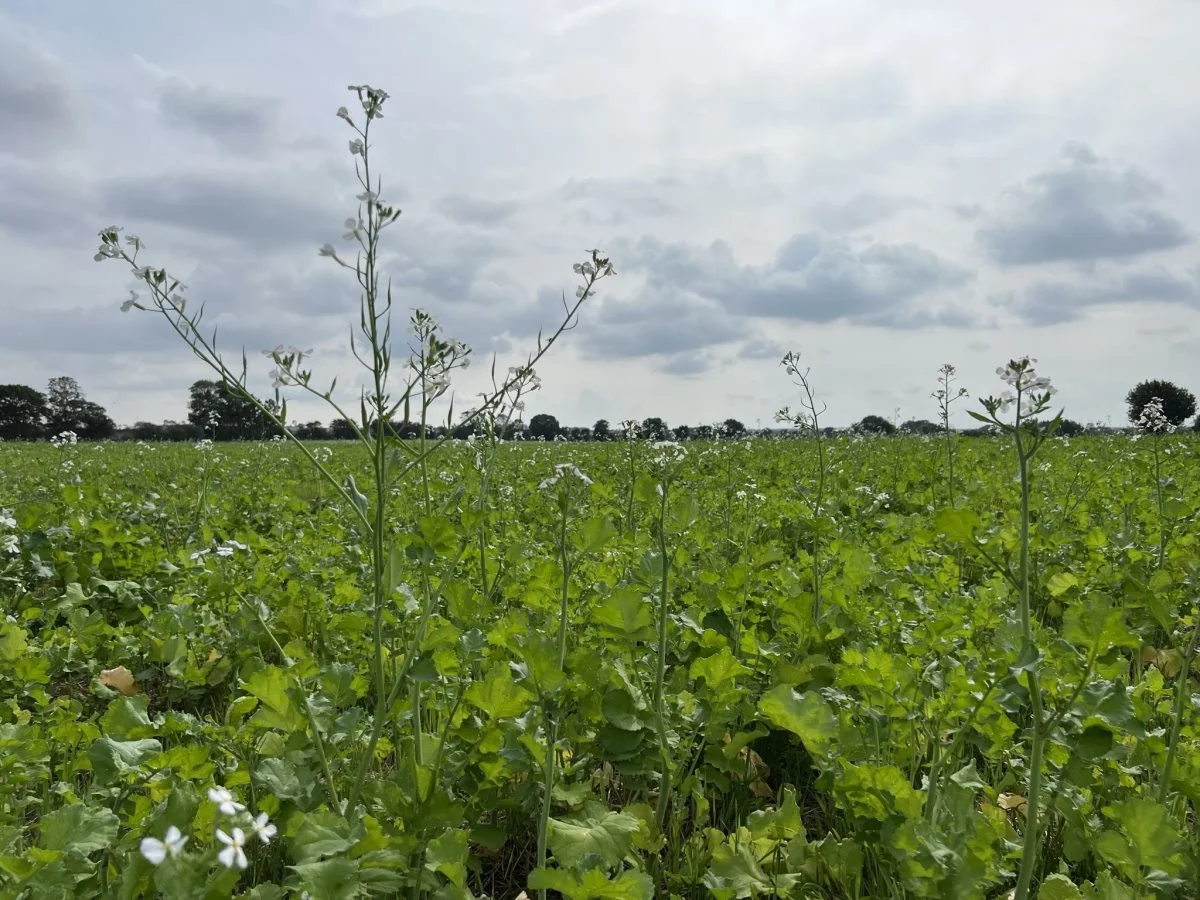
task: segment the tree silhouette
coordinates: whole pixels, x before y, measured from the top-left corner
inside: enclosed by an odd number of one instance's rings
[[[1192,392],[1173,383],[1163,380],[1152,380],[1142,382],[1128,392],[1126,399],[1130,423],[1137,425],[1147,404],[1154,398],[1159,398],[1162,402],[1163,415],[1173,425],[1177,426],[1196,413],[1196,398]]]
[[[554,440],[562,430],[559,422],[555,416],[545,413],[540,413],[531,418],[528,425],[528,436],[533,439]]]
[[[49,413],[46,397],[36,389],[23,385],[0,385],[0,438],[7,440],[32,440],[44,435]]]

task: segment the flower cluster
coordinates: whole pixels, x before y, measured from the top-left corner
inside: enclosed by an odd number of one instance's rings
[[[69,445],[74,445],[78,443],[78,435],[73,431],[69,430],[65,430],[50,438],[50,444],[56,447],[61,447]]]
[[[192,560],[199,560],[211,553],[221,557],[231,557],[237,551],[248,551],[248,545],[232,539],[222,543],[218,544],[213,548],[207,548],[193,552],[189,558]]]
[[[1163,409],[1163,400],[1158,397],[1153,397],[1144,406],[1136,422],[1139,429],[1151,433],[1164,433],[1169,434],[1176,431],[1176,427],[1166,416]]]
[[[226,868],[244,870],[250,865],[245,850],[247,841],[256,837],[265,845],[277,834],[277,829],[265,812],[252,817],[245,807],[226,787],[209,788],[208,797],[217,807],[220,814],[241,824],[233,826],[227,831],[219,826],[213,834],[222,847],[217,856],[218,861]],[[154,866],[162,864],[166,859],[179,857],[190,838],[182,834],[179,828],[173,825],[168,827],[162,839],[147,837],[141,841],[139,849],[143,857]]]
[[[997,375],[1014,390],[1006,391],[998,397],[990,396],[981,400],[982,405],[993,417],[1015,406],[1018,422],[1031,418],[1048,409],[1051,397],[1058,392],[1047,377],[1038,375],[1034,367],[1037,359],[1026,356],[1012,361],[996,369]]]
[[[580,481],[585,485],[589,485],[593,484],[593,480],[572,463],[561,463],[555,465],[555,474],[543,480],[539,485],[539,490],[547,490],[555,486],[560,480],[566,476],[572,476]]]
[[[0,553],[8,555],[16,555],[19,551],[19,543],[16,534],[0,534]],[[15,530],[17,523],[10,510],[0,508],[0,531]]]

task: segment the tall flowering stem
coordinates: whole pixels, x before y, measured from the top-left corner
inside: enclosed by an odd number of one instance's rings
[[[435,317],[416,309],[409,323],[416,346],[410,347],[409,371],[400,384],[392,385],[391,288],[384,284],[379,264],[381,232],[398,220],[402,211],[381,199],[383,187],[370,162],[372,125],[382,117],[388,92],[366,85],[350,85],[361,108],[361,125],[345,106],[335,114],[353,130],[347,145],[361,189],[356,216],[346,219],[344,239],[355,246],[353,262],[348,261],[329,243],[320,248],[319,255],[354,273],[362,293],[359,328],[351,333],[351,352],[368,373],[368,386],[359,397],[359,415],[352,415],[333,398],[336,380],[324,391],[315,386],[305,360],[313,351],[280,346],[263,352],[271,361],[275,400],[261,400],[249,390],[245,352],[239,372],[217,351],[215,331],[210,338],[200,330],[204,307],[189,308],[184,284],[165,270],[144,265],[138,258],[145,244],[133,234],[122,238],[117,225],[102,229],[96,261],[123,260],[149,291],[148,299],[133,291],[120,309],[158,312],[197,357],[211,367],[230,391],[251,404],[286,439],[291,441],[339,496],[368,549],[371,564],[373,717],[357,763],[340,760],[355,772],[339,805],[345,811],[358,809],[384,728],[392,721],[387,714],[407,687],[413,699],[414,764],[420,768],[420,691],[408,676],[441,597],[426,567],[422,572],[425,597],[414,625],[406,629],[405,643],[387,671],[384,623],[399,577],[392,564],[388,503],[395,486],[417,471],[428,486],[427,460],[451,438],[449,429],[441,439],[426,440],[424,426],[416,446],[390,439],[391,421],[401,412],[407,421],[412,403],[420,404],[422,426],[433,403],[449,392],[451,374],[469,366],[470,347],[442,337]],[[351,475],[339,480],[320,457],[287,426],[287,405],[279,389],[296,388],[326,402],[347,423],[370,458],[373,483],[364,494]],[[535,350],[499,380],[493,368],[492,386],[460,423],[465,426],[518,406],[521,394],[538,386],[534,368],[563,334],[577,325],[579,308],[594,292],[598,281],[615,274],[609,259],[594,250],[573,269],[581,278],[572,302],[563,297],[563,321],[547,337],[539,332]],[[325,776],[331,782],[336,774],[331,765]],[[314,742],[322,742],[314,724]]]
[[[813,605],[813,619],[819,619],[822,602],[821,523],[824,510],[824,498],[828,468],[824,444],[819,424],[819,418],[827,409],[825,403],[818,411],[809,368],[800,369],[800,353],[791,350],[782,359],[781,364],[794,383],[802,389],[801,410],[794,412],[787,406],[776,412],[776,421],[789,424],[811,437],[815,443],[817,455],[816,489],[814,497],[810,504],[810,511],[813,521],[811,549],[814,600]]]
[[[552,493],[559,515],[556,547],[562,572],[560,591],[559,625],[557,635],[557,663],[559,673],[565,673],[568,635],[570,585],[575,563],[571,550],[569,526],[575,507],[582,501],[585,490],[594,481],[572,463],[556,464],[554,474],[538,484],[540,490]],[[548,856],[548,830],[553,793],[557,777],[557,745],[561,715],[552,715],[550,698],[543,697],[543,719],[546,736],[542,806],[537,832],[537,864],[539,869],[545,869]],[[548,894],[545,889],[539,889],[539,897],[544,900]]]
[[[1163,408],[1163,399],[1154,396],[1146,404],[1138,418],[1137,425],[1140,431],[1150,435],[1153,454],[1155,490],[1159,523],[1159,544],[1157,558],[1158,568],[1163,565],[1168,532],[1162,471],[1160,442],[1163,435],[1174,433],[1177,427],[1166,417]]]
[[[939,370],[939,388],[930,395],[937,401],[940,421],[946,442],[947,455],[948,493],[949,504],[952,508],[955,504],[954,455],[955,439],[949,422],[950,414],[950,405],[955,401],[968,395],[966,389],[961,387],[955,389],[952,384],[956,379],[956,369],[952,364],[946,363]]]
[[[986,414],[970,411],[972,418],[995,426],[1013,438],[1017,453],[1021,494],[1020,505],[1019,565],[1017,576],[1022,643],[1018,669],[1025,672],[1033,716],[1027,796],[1027,816],[1018,881],[1012,900],[1028,900],[1033,877],[1037,865],[1041,822],[1039,802],[1042,789],[1042,764],[1049,727],[1045,720],[1039,672],[1040,651],[1036,643],[1032,620],[1030,549],[1030,462],[1044,441],[1053,434],[1061,422],[1061,410],[1049,423],[1040,423],[1036,417],[1050,408],[1050,399],[1056,392],[1049,379],[1038,375],[1034,368],[1035,359],[1023,357],[995,370],[1011,388],[999,397],[990,396],[980,400]],[[1015,411],[1013,421],[1002,420],[999,416],[1013,407]]]

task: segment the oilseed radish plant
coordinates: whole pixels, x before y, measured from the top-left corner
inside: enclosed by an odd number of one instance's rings
[[[611,443],[504,441],[537,379],[533,368],[571,328],[613,266],[599,251],[587,254],[560,325],[453,422],[474,424],[472,439],[394,436],[393,420],[431,424],[474,354],[420,310],[394,335],[383,256],[388,228],[404,227],[371,158],[387,93],[355,85],[354,112],[338,110],[359,179],[358,209],[343,230],[352,253],[330,245],[318,252],[359,282],[363,302],[351,341],[367,386],[355,401],[316,383],[309,349],[275,347],[264,356],[278,392],[268,403],[249,391],[249,358],[227,364],[177,278],[146,263],[142,239],[105,227],[97,257],[126,265],[139,285],[125,309],[152,317],[280,429],[281,441],[181,444],[71,442],[0,445],[0,896],[239,898],[873,898],[1199,898],[1200,706],[1195,680],[1200,442],[1146,412],[1141,435],[1059,437],[1051,384],[1025,356],[999,367],[1005,394],[971,386],[992,436],[964,439],[950,429],[949,404],[966,394],[943,365],[935,393],[939,435],[827,435],[818,381],[792,352],[782,362],[798,396],[787,433],[673,443],[628,421]],[[287,428],[287,399],[316,396],[353,424],[353,440],[307,443]]]

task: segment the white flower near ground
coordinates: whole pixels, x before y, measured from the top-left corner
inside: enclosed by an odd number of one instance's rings
[[[246,809],[245,805],[238,802],[234,796],[227,788],[221,787],[215,787],[208,790],[208,796],[211,801],[217,804],[221,813],[227,816],[233,816]]]
[[[251,832],[252,836],[257,836],[265,844],[269,843],[272,837],[277,834],[277,828],[274,824],[270,822],[267,813],[259,813],[253,820],[250,825]]]
[[[593,480],[573,464],[568,463],[555,464],[555,474],[542,481],[539,485],[539,490],[547,490],[553,487],[565,476],[570,475],[580,480],[583,484],[588,485],[593,484]]]
[[[162,840],[151,837],[144,838],[141,842],[139,848],[142,856],[153,865],[160,865],[168,856],[173,858],[178,856],[189,839],[175,826],[169,826]]]
[[[247,869],[248,865],[248,860],[244,850],[245,834],[242,829],[234,827],[231,834],[226,834],[223,830],[217,829],[215,833],[216,838],[226,846],[218,854],[218,861],[227,868]]]

